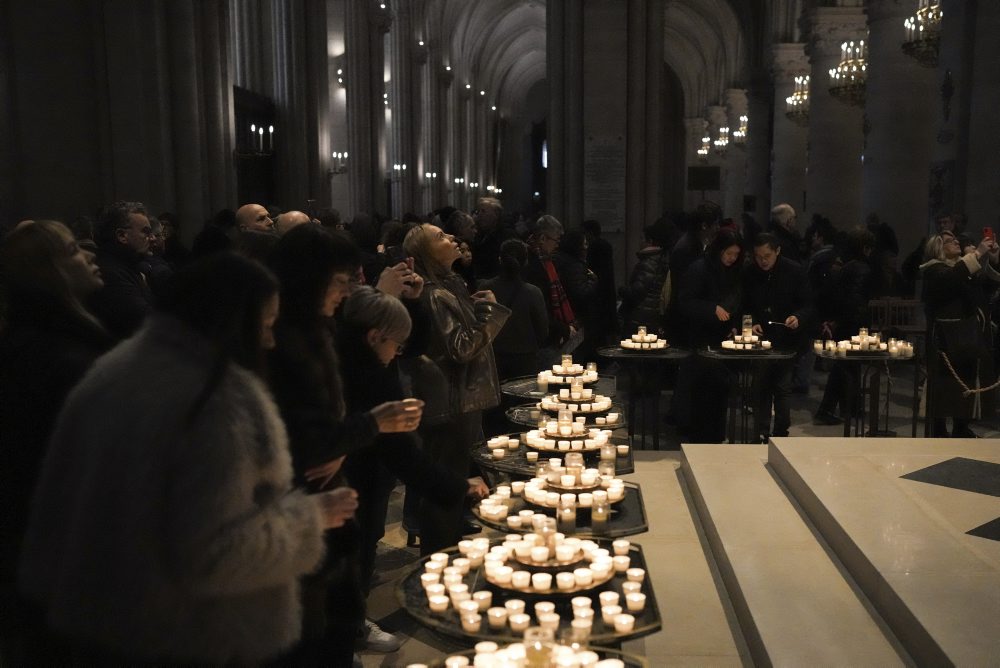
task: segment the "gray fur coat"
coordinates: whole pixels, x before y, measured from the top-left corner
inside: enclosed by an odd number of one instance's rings
[[[251,663],[272,657],[295,642],[300,634],[298,579],[318,566],[324,552],[321,514],[316,501],[291,488],[292,472],[285,429],[270,395],[256,375],[232,364],[192,425],[184,427],[187,414],[206,381],[213,355],[206,340],[174,319],[154,315],[138,333],[101,358],[70,395],[59,417],[34,500],[18,576],[22,593],[45,608],[52,629],[137,661]]]

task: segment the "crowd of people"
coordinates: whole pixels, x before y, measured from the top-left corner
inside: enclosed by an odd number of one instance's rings
[[[849,336],[868,323],[867,303],[875,296],[904,296],[920,280],[930,325],[927,342],[928,414],[937,435],[969,436],[971,422],[989,410],[994,380],[992,307],[1000,281],[1000,251],[991,233],[974,242],[963,235],[959,217],[944,217],[898,273],[895,234],[880,220],[842,234],[818,216],[801,236],[793,207],[780,204],[763,230],[750,218],[723,220],[719,206],[706,202],[686,216],[667,217],[644,229],[644,244],[626,281],[618,289],[611,246],[594,220],[568,230],[552,215],[513,221],[494,198],[481,198],[474,212],[447,208],[393,222],[359,215],[347,226],[336,213],[275,212],[255,202],[218,214],[201,229],[189,250],[181,241],[180,221],[168,212],[155,217],[139,202],[115,202],[90,221],[23,220],[0,239],[0,416],[3,425],[2,480],[3,654],[15,663],[257,663],[356,666],[358,646],[393,652],[401,642],[365,615],[391,492],[399,480],[407,485],[404,523],[424,555],[452,545],[471,530],[467,502],[489,493],[472,462],[471,447],[492,430],[489,415],[500,403],[499,379],[534,373],[568,349],[581,361],[596,360],[597,350],[644,325],[681,347],[717,347],[750,314],[756,332],[795,354],[755,377],[755,433],[761,438],[789,433],[789,394],[808,384],[812,338]],[[692,355],[677,370],[670,413],[685,441],[721,442],[730,372],[723,362]],[[838,366],[831,374],[816,421],[840,422],[849,380]]]

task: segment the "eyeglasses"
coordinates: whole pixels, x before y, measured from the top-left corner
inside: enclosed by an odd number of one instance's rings
[[[405,343],[401,343],[393,339],[388,337],[384,337],[383,340],[385,342],[390,342],[395,344],[396,348],[395,355],[401,355],[405,350]]]

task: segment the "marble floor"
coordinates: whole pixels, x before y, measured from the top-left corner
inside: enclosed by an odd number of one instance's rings
[[[626,644],[625,649],[648,656],[652,666],[679,665],[716,666],[754,665],[754,657],[706,532],[692,496],[692,489],[681,471],[684,459],[676,431],[662,419],[661,452],[636,451],[636,473],[625,477],[642,485],[651,531],[632,538],[643,545],[648,563],[657,565],[649,573],[663,616],[663,630],[644,639]],[[365,666],[402,666],[437,659],[467,646],[423,629],[398,608],[393,587],[402,571],[417,559],[417,550],[405,548],[405,535],[400,526],[401,490],[395,491],[386,536],[379,548],[377,586],[369,601],[369,614],[388,630],[402,634],[408,641],[394,654],[361,653]],[[912,506],[925,508],[952,507],[945,519],[932,514],[931,524],[951,523],[947,535],[990,544],[972,551],[977,563],[1000,564],[1000,542],[965,536],[969,530],[996,531],[989,523],[1000,515],[992,504],[1000,502],[996,496],[908,479],[894,480],[891,485],[907,483],[914,491],[905,492]],[[926,471],[927,467],[955,457],[904,459],[903,455],[917,444],[931,451],[940,441],[879,438],[847,441],[857,448],[890,446],[885,461],[870,463],[884,479],[890,469],[897,477],[924,471],[923,475],[969,479],[968,471]],[[841,437],[843,426],[819,426],[811,423],[822,392],[826,373],[815,371],[807,394],[793,395],[791,437]],[[891,526],[882,530],[907,548],[895,554],[887,547],[883,557],[897,560],[883,567],[896,579],[912,579],[913,548],[921,539]],[[913,377],[902,375],[893,381],[889,427],[909,437],[909,404]],[[823,550],[865,607],[873,605],[866,598],[864,576],[857,579],[849,573],[837,550],[837,541],[819,540]],[[1000,429],[994,420],[972,425],[978,434],[991,440],[971,441],[973,448],[991,448],[1000,453]],[[756,450],[757,466],[765,466],[770,472],[766,484],[775,484],[776,474],[767,464],[767,446],[719,446],[719,453]],[[1000,591],[987,586],[978,610],[985,611],[1000,598]],[[792,501],[799,521],[805,521],[814,535],[821,530],[797,501]],[[924,597],[929,604],[945,593],[931,588],[909,597],[914,600]],[[967,577],[956,580],[963,591],[973,589],[983,581]],[[949,604],[935,613],[938,627],[954,610]],[[892,637],[888,638],[899,658],[898,663],[911,663]],[[876,606],[899,594],[880,596],[873,595]],[[987,663],[1000,663],[1000,654],[994,654]],[[876,508],[880,502],[858,494]],[[806,439],[790,438],[787,443],[803,443]],[[669,403],[666,396],[661,409],[666,414]],[[873,616],[880,625],[881,608]]]

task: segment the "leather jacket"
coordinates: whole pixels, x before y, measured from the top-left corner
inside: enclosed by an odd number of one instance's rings
[[[473,301],[460,278],[453,274],[439,283],[428,279],[421,296],[421,305],[429,313],[430,327],[425,355],[409,364],[415,396],[425,401],[423,422],[429,424],[447,422],[452,416],[497,406],[501,400],[492,342],[511,314],[511,310],[500,304]]]

